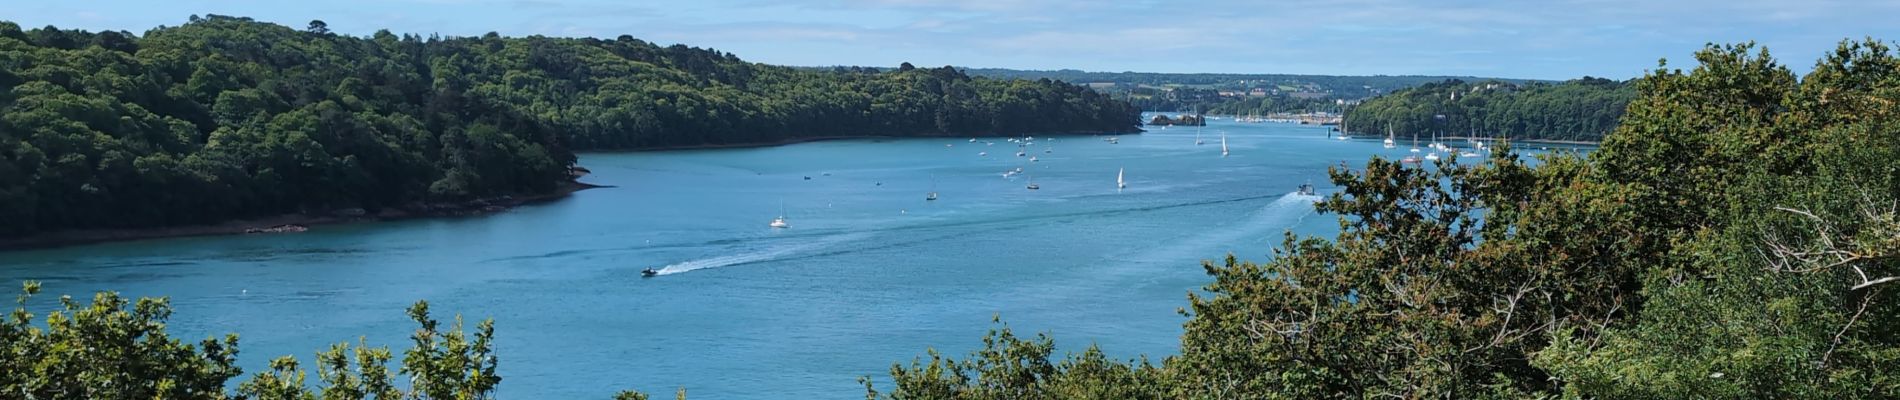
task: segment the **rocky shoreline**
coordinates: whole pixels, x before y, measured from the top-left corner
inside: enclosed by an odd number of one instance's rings
[[[290,214],[264,218],[228,221],[216,224],[151,228],[95,229],[55,232],[16,238],[0,238],[0,250],[36,249],[109,242],[181,237],[250,234],[280,234],[304,232],[312,226],[356,222],[386,221],[419,218],[471,216],[500,212],[514,207],[560,199],[582,190],[604,187],[576,181],[567,181],[550,193],[522,196],[503,195],[458,202],[414,203],[400,207],[385,209],[373,214],[361,209],[342,209],[323,214]]]

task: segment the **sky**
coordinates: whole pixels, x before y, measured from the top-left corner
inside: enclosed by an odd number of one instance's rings
[[[1587,75],[1623,79],[1639,76],[1667,57],[1671,68],[1692,68],[1692,53],[1708,43],[1759,42],[1783,63],[1802,73],[1842,39],[1872,37],[1890,43],[1900,38],[1900,0],[1631,0],[1432,1],[1374,0],[1287,1],[1208,0],[1193,2],[1146,0],[748,0],[635,1],[593,0],[9,0],[0,17],[30,28],[51,25],[68,29],[143,31],[161,25],[180,26],[194,13],[240,16],[302,28],[312,19],[324,20],[334,32],[363,36],[381,29],[402,33],[474,36],[481,34],[616,37],[623,34],[665,45],[676,43],[731,52],[751,61],[785,65],[954,66],[1103,71],[1261,73],[1348,75],[1446,75],[1565,80]]]

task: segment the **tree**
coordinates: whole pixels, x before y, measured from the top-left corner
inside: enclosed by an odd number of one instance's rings
[[[331,33],[325,22],[321,20],[311,20],[306,28],[306,32],[322,35],[325,35]]]
[[[45,315],[45,330],[36,325],[35,315],[27,310],[28,300],[40,291],[39,283],[25,282],[15,310],[0,324],[0,391],[30,398],[136,398],[301,400],[306,399],[343,400],[421,398],[489,398],[501,378],[496,374],[497,360],[492,350],[493,324],[485,319],[471,336],[463,331],[459,320],[445,331],[429,316],[427,302],[417,302],[408,313],[422,327],[412,337],[416,346],[405,353],[401,374],[410,376],[412,384],[407,392],[395,386],[388,366],[392,353],[386,348],[339,344],[317,354],[316,367],[321,384],[313,388],[306,384],[307,373],[293,356],[273,358],[268,371],[256,374],[238,385],[233,393],[226,393],[226,382],[242,373],[236,366],[237,335],[206,339],[195,346],[168,337],[164,323],[172,311],[165,299],[141,298],[134,303],[111,292],[99,292],[90,304],[81,304],[68,297],[60,298],[60,309]]]

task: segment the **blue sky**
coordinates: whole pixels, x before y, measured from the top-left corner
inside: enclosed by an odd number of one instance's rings
[[[1522,78],[1565,79],[1588,75],[1621,78],[1635,77],[1666,56],[1674,67],[1689,67],[1691,53],[1708,42],[1758,41],[1799,72],[1842,39],[1871,36],[1890,42],[1900,37],[1900,0],[1685,0],[1413,1],[1387,0],[1275,1],[875,0],[702,0],[671,2],[591,0],[328,0],[306,1],[230,0],[12,0],[0,17],[27,26],[142,31],[158,25],[180,25],[192,14],[237,15],[299,27],[313,19],[324,19],[335,32],[361,35],[387,28],[394,32],[467,36],[484,34],[612,37],[625,34],[664,44],[681,43],[733,52],[748,60],[778,64],[891,66],[907,61],[920,66],[958,66],[1107,71],[1276,73],[1356,75],[1385,74],[1471,75]]]

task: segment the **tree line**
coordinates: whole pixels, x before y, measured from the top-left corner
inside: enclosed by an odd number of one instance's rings
[[[1554,84],[1538,82],[1522,84],[1494,81],[1472,83],[1456,80],[1425,84],[1368,100],[1347,109],[1346,126],[1357,134],[1384,136],[1389,132],[1402,138],[1415,134],[1422,138],[1437,134],[1447,136],[1578,141],[1596,142],[1615,129],[1628,104],[1636,95],[1636,84],[1586,76],[1580,79]]]
[[[1334,98],[1359,99],[1423,84],[1451,80],[1494,80],[1513,83],[1536,82],[1531,80],[1453,76],[1394,75],[1353,76],[1278,74],[1187,73],[1115,72],[1094,72],[1068,69],[1060,70],[1023,70],[992,68],[968,68],[967,72],[974,75],[1008,79],[1049,79],[1081,83],[1114,83],[1121,85],[1169,86],[1178,89],[1245,90],[1255,88],[1271,89],[1281,85],[1310,88]]]
[[[569,178],[575,151],[771,143],[822,136],[921,136],[1134,131],[1139,112],[1124,102],[1060,81],[974,78],[949,67],[818,71],[745,62],[728,53],[679,45],[661,46],[624,36],[615,39],[528,37],[425,37],[380,31],[367,37],[332,34],[321,20],[300,29],[228,16],[193,17],[187,24],[144,32],[25,29],[0,21],[0,222],[0,238],[71,229],[148,227],[208,223],[250,217],[359,208],[370,212],[427,202],[456,201],[492,196],[548,193]]]

